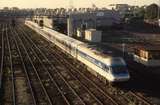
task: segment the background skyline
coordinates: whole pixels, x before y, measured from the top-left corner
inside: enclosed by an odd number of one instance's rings
[[[62,7],[67,8],[70,6],[71,3],[75,8],[84,7],[92,7],[92,4],[94,4],[98,7],[105,7],[109,8],[108,4],[124,4],[137,5],[141,6],[144,5],[148,5],[154,3],[158,4],[158,1],[160,0],[115,0],[117,1],[113,0],[91,0],[93,1],[89,0],[75,0],[77,1],[71,0],[0,0],[0,8],[7,7],[11,7],[28,8],[42,8],[40,7],[49,8],[58,8]]]

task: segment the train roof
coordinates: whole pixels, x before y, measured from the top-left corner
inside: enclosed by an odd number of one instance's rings
[[[67,43],[73,44],[71,45],[74,46],[80,46],[87,50],[88,51],[92,52],[93,53],[98,56],[100,56],[104,58],[110,58],[111,56],[104,54],[100,51],[99,52],[96,45],[91,45],[80,41],[71,37],[69,37],[66,35],[53,30],[48,28],[43,28],[43,30],[44,30],[51,34],[52,35],[53,35],[57,38],[66,42]]]
[[[110,55],[108,54],[104,54],[103,52],[99,51],[98,50],[97,46],[95,45],[85,43],[71,37],[69,37],[66,35],[53,30],[52,29],[44,28],[45,29],[42,29],[46,31],[52,35],[53,35],[57,38],[66,42],[72,44],[72,46],[79,46],[84,49],[82,50],[88,53],[92,52],[94,54],[98,57],[102,59],[102,58],[104,59],[108,58],[106,59],[111,59],[112,57],[111,53]]]
[[[113,55],[113,51],[112,53],[111,50],[108,50],[108,53],[106,54],[103,53],[103,51],[99,51],[99,48],[95,45],[91,44],[87,43],[89,44],[80,41],[71,37],[68,36],[64,34],[58,32],[54,30],[47,28],[42,29],[48,32],[52,35],[53,35],[57,38],[66,42],[72,44],[72,46],[80,46],[86,48],[88,49],[86,50],[90,50],[90,52],[94,53],[94,54],[102,57],[105,58],[113,57],[114,53]]]
[[[97,50],[97,46],[95,45],[82,45],[80,49],[84,52],[91,55],[93,57],[97,59],[98,60],[105,62],[105,64],[108,64],[106,65],[110,66],[113,65],[111,66],[120,65],[126,65],[126,64],[122,58],[123,57],[117,56],[112,56],[112,54],[105,54],[102,52]]]
[[[47,28],[44,27],[43,30],[44,30],[49,33],[49,34],[54,36],[60,40],[62,40],[66,42],[67,43],[72,43],[70,44],[74,43],[74,45],[84,44],[86,44],[82,42],[67,36],[68,35],[63,34],[51,29]]]
[[[115,53],[110,50],[106,51],[105,49],[105,53],[103,49],[98,47],[97,45],[89,44],[82,44],[84,45],[80,45],[83,51],[87,52],[88,53],[92,53],[98,57],[99,55],[100,58],[109,59],[114,58],[112,57],[117,58],[121,57],[120,56],[116,56],[113,54]]]
[[[120,57],[123,55],[118,51],[116,51],[111,47],[101,44],[93,44],[95,43],[91,44],[91,42],[88,46],[92,48],[90,49],[96,50],[95,53],[97,50],[98,54],[99,55],[100,55],[104,57],[109,57],[107,56],[116,57]]]
[[[62,40],[66,42],[66,43],[70,43],[73,45],[81,45],[85,44],[85,43],[75,39],[67,36],[67,35],[61,33],[49,28],[43,27],[43,29],[41,30],[43,30],[49,34],[52,35],[60,40]],[[31,21],[26,21],[33,25],[37,27],[40,27],[37,25],[38,24]],[[73,42],[74,44],[72,44]]]

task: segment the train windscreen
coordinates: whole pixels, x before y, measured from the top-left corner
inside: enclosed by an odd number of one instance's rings
[[[127,70],[127,68],[125,66],[121,65],[119,66],[113,66],[112,69],[112,73],[115,74],[124,74],[128,73]]]

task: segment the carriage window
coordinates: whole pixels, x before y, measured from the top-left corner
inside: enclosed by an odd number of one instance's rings
[[[99,61],[84,53],[80,51],[78,51],[78,52],[80,56],[85,58],[86,59],[100,68],[106,71],[110,70],[109,69],[109,67],[103,63]]]
[[[105,66],[105,70],[108,71],[109,71],[109,68],[106,64]]]
[[[126,66],[120,65],[122,66],[112,66],[112,73],[115,74],[127,73],[127,69]]]

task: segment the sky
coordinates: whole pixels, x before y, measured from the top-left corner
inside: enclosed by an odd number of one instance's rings
[[[106,7],[110,8],[108,6],[109,4],[126,3],[132,5],[148,5],[154,3],[158,3],[159,0],[0,0],[0,8],[7,7],[11,7],[28,8],[40,8],[38,7],[53,8],[62,7],[67,8],[71,5],[68,4],[72,4],[72,5],[77,8],[80,7],[91,7],[93,3],[94,4],[98,7]]]

